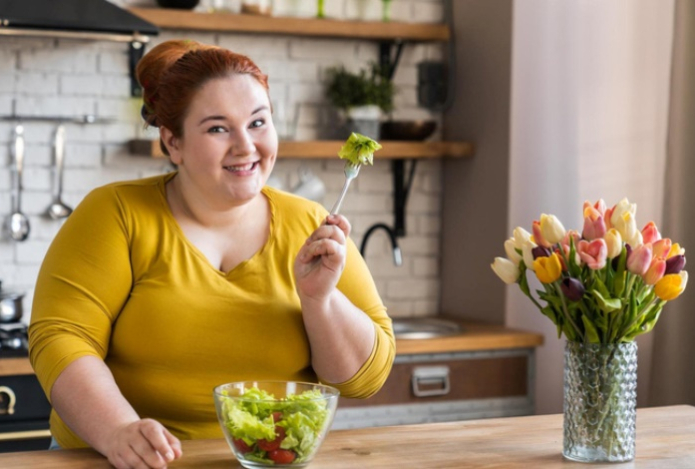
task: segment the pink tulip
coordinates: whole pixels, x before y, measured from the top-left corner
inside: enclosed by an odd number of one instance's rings
[[[660,234],[654,222],[650,221],[641,231],[643,239],[644,244],[650,243],[654,243],[662,239]]]
[[[664,275],[666,271],[666,261],[661,257],[654,257],[651,262],[646,272],[643,276],[644,283],[648,285],[655,285]]]
[[[578,252],[581,259],[593,270],[599,270],[606,266],[607,252],[607,245],[603,239],[596,239],[590,242],[583,240],[578,243]]]
[[[569,247],[570,243],[570,237],[571,239],[572,237],[575,248],[575,250],[578,243],[581,239],[581,235],[575,230],[572,229],[568,230],[563,238],[562,243],[565,246]]]
[[[584,238],[588,240],[593,240],[597,238],[603,238],[606,232],[606,226],[603,217],[599,215],[593,220],[591,216],[585,217],[584,222],[583,232],[582,233]]]
[[[651,263],[652,257],[652,244],[644,244],[632,250],[627,259],[627,270],[634,274],[642,276],[645,274]]]
[[[599,215],[603,217],[605,216],[606,209],[606,205],[603,199],[599,199],[596,203],[592,205],[590,201],[585,201],[583,205],[583,209],[584,217],[590,216],[588,215],[587,210],[596,214],[595,218]]]
[[[606,229],[609,230],[614,227],[613,226],[611,220],[614,209],[615,211],[615,206],[613,207],[605,210],[604,216],[604,220],[606,225]]]
[[[544,237],[541,230],[540,221],[534,220],[532,226],[533,237],[534,241],[537,245],[542,246],[548,248],[552,246]]]
[[[663,238],[653,243],[653,257],[661,257],[666,258],[671,249],[672,245],[672,241],[668,238]]]

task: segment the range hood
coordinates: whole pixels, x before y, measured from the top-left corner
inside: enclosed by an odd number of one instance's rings
[[[156,26],[106,0],[0,0],[0,36],[31,36],[99,40],[147,43],[150,36],[158,35],[159,30]]]

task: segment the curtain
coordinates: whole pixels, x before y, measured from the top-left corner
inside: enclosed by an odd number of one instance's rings
[[[695,0],[676,0],[671,85],[666,165],[663,233],[686,248],[686,256],[691,255],[691,262],[695,263],[695,185],[693,181],[695,171]],[[654,336],[649,399],[649,405],[695,404],[695,341],[693,337],[695,330],[695,287],[692,280],[686,290],[677,300],[666,305],[653,332]]]

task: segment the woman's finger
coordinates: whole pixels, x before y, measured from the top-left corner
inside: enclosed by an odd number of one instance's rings
[[[328,225],[338,226],[343,233],[344,233],[345,237],[348,237],[351,231],[351,225],[347,219],[347,218],[341,215],[328,215],[325,220],[325,223]]]
[[[175,454],[163,432],[164,428],[154,422],[143,424],[140,428],[140,433],[144,436],[145,440],[149,447],[143,443],[140,447],[142,451],[138,453],[150,467],[164,467],[166,463],[174,460]]]
[[[346,236],[344,232],[338,227],[334,225],[322,225],[314,231],[309,237],[306,242],[306,244],[310,244],[316,241],[323,239],[332,239],[341,244],[345,244],[346,240]]]
[[[179,459],[182,455],[182,450],[180,440],[172,434],[164,427],[164,435],[168,442],[174,453],[174,459]]]

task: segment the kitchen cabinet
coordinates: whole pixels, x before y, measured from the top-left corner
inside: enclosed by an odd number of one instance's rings
[[[341,429],[500,417],[534,414],[535,348],[543,343],[543,335],[493,326],[458,321],[462,328],[462,333],[439,338],[416,340],[397,340],[397,354],[392,371],[383,388],[373,396],[365,400],[341,398],[333,425],[333,429]]]

